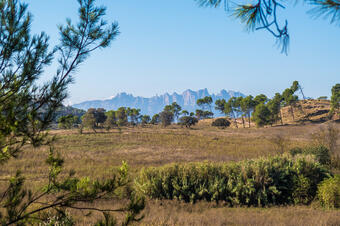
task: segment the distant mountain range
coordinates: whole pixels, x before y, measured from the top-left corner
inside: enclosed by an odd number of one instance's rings
[[[115,110],[121,107],[127,107],[141,109],[141,114],[153,115],[162,111],[165,106],[170,104],[176,102],[185,110],[192,112],[199,108],[196,104],[197,100],[206,96],[211,96],[213,100],[213,104],[217,99],[225,99],[227,100],[232,97],[246,96],[239,92],[223,90],[216,94],[209,94],[208,89],[202,89],[197,91],[193,91],[189,89],[180,94],[175,93],[171,94],[166,93],[159,96],[154,96],[150,98],[146,98],[138,96],[136,97],[131,94],[128,94],[124,92],[120,93],[112,98],[113,99],[86,101],[78,104],[74,104],[72,107],[81,109],[86,110],[90,108],[103,108],[107,110]],[[214,109],[214,113],[218,115],[218,113]]]

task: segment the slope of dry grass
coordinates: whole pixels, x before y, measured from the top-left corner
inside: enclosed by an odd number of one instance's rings
[[[282,149],[286,150],[295,146],[305,146],[311,142],[311,135],[321,125],[315,124],[297,125],[281,126],[257,129],[257,128],[236,129],[230,128],[222,130],[203,125],[199,125],[190,130],[175,126],[165,129],[155,126],[147,128],[125,128],[121,131],[115,130],[108,132],[102,131],[96,134],[87,131],[81,135],[75,131],[52,131],[58,138],[55,147],[65,159],[65,171],[75,170],[78,176],[88,176],[92,178],[104,178],[110,175],[112,169],[117,166],[124,160],[130,164],[132,175],[144,166],[157,166],[175,162],[189,162],[206,161],[221,162],[236,161],[263,156],[273,155]],[[244,208],[229,208],[206,203],[201,203],[193,205],[170,201],[165,202],[149,201],[145,212],[146,216],[141,225],[277,225],[339,225],[340,219],[340,211],[325,211],[308,207],[284,207],[264,209]],[[47,156],[47,151],[43,148],[33,149],[28,147],[17,160],[11,160],[1,168],[0,188],[4,188],[6,184],[4,180],[14,174],[17,169],[21,169],[28,180],[26,185],[34,189],[45,182],[48,168],[44,162]],[[80,225],[86,225],[100,216],[95,214],[85,218],[82,213],[78,213],[77,218]],[[112,201],[93,204],[98,207],[111,208]],[[340,124],[336,125],[340,130]],[[282,142],[278,143],[278,137]]]

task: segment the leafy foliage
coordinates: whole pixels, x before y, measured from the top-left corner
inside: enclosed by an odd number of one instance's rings
[[[189,127],[196,125],[194,124],[198,123],[198,119],[196,117],[188,116],[181,116],[183,117],[179,118],[179,124],[186,126],[186,128],[191,128]]]
[[[253,119],[258,127],[261,127],[270,124],[270,111],[266,105],[262,103],[258,105],[257,105],[253,114]]]
[[[337,111],[340,115],[339,111],[340,107],[340,84],[337,84],[332,87],[331,105],[331,113],[336,113]]]
[[[174,119],[174,115],[173,112],[165,110],[163,111],[159,114],[160,123],[161,122],[163,127],[170,126]]]
[[[217,119],[212,122],[212,126],[216,127],[223,128],[229,127],[231,123],[230,122],[230,121],[224,118],[219,118]]]
[[[110,179],[93,181],[88,178],[77,178],[73,172],[61,175],[64,161],[54,150],[53,145],[54,137],[48,136],[47,130],[56,117],[56,112],[60,108],[67,95],[67,87],[73,80],[72,76],[76,70],[90,55],[95,50],[108,47],[119,33],[117,23],[108,24],[103,18],[105,11],[105,7],[95,7],[95,0],[78,0],[79,6],[79,22],[75,25],[68,19],[66,25],[59,25],[60,44],[53,48],[49,48],[48,39],[45,33],[32,36],[30,31],[32,15],[27,12],[27,4],[21,3],[17,0],[0,0],[0,122],[0,164],[5,167],[8,160],[19,156],[26,144],[35,147],[49,147],[50,152],[46,162],[50,168],[48,174],[48,182],[43,188],[33,191],[25,187],[25,179],[19,171],[8,182],[8,188],[2,192],[2,197],[0,201],[0,224],[5,225],[24,225],[28,224],[37,225],[45,221],[41,217],[45,211],[55,211],[51,224],[55,224],[57,221],[66,223],[66,219],[60,220],[60,216],[66,216],[66,209],[85,209],[104,212],[104,210],[86,207],[82,204],[87,204],[103,198],[112,198],[118,195],[117,191],[129,185],[127,165],[123,165]],[[126,207],[109,211],[127,213],[125,224],[137,219],[139,213],[144,206],[144,200],[130,192],[126,197],[131,200]],[[38,80],[45,68],[51,64],[55,55],[57,55],[58,69],[52,79],[44,84],[39,85]],[[100,116],[98,123],[102,123]],[[67,221],[71,226],[73,222]],[[90,114],[96,119],[95,114]]]
[[[336,176],[326,179],[321,183],[319,184],[318,189],[318,198],[322,206],[329,209],[330,208],[340,208],[340,176],[336,174]]]
[[[329,172],[318,163],[308,156],[302,156],[293,158],[288,156],[279,156],[266,159],[251,160],[232,164],[197,163],[185,164],[174,164],[156,168],[154,167],[142,169],[136,181],[137,188],[152,199],[175,199],[182,200],[186,202],[195,202],[199,200],[214,201],[218,202],[223,201],[232,205],[259,206],[278,205],[296,203],[308,203],[316,196],[317,186],[323,179],[329,177]]]
[[[249,31],[262,30],[262,29],[266,30],[276,38],[276,42],[279,48],[281,48],[281,52],[287,54],[288,50],[290,37],[288,31],[288,21],[281,22],[279,19],[280,12],[286,8],[283,3],[288,4],[285,2],[274,0],[259,0],[234,2],[226,0],[195,0],[201,7],[214,7],[216,8],[223,5],[225,10],[233,16],[241,21]],[[340,23],[340,2],[337,0],[308,0],[307,3],[314,7],[308,12],[315,17],[319,17],[322,16],[326,18],[330,18],[330,22],[338,24]],[[232,3],[233,7],[228,6]]]

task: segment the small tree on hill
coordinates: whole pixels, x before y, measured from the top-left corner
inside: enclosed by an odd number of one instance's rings
[[[149,124],[151,120],[150,116],[148,115],[143,115],[141,118],[141,123],[143,126]]]
[[[112,111],[109,111],[105,113],[106,117],[106,119],[104,123],[104,128],[105,126],[106,130],[109,130],[117,126],[116,112],[111,110]]]
[[[186,110],[183,110],[181,113],[181,115],[186,116],[190,115],[188,114],[190,113]]]
[[[258,127],[261,127],[270,124],[270,118],[271,114],[270,111],[267,106],[263,103],[262,103],[258,105],[257,105],[255,110],[253,114],[253,119]]]
[[[255,110],[254,109],[256,104],[254,100],[253,101],[253,96],[250,95],[242,99],[241,106],[241,108],[245,114],[248,118],[248,125],[250,129],[251,116],[251,112]]]
[[[294,108],[296,104],[296,103],[298,100],[298,96],[294,95],[294,91],[290,88],[286,88],[282,94],[282,97],[286,106],[290,106],[290,111],[292,115],[293,120],[295,120],[294,113]]]
[[[212,98],[213,97],[207,96],[203,98],[197,100],[197,102],[196,102],[198,106],[202,108],[202,110],[209,110],[211,113],[212,108],[211,110],[211,105],[213,101]]]
[[[340,84],[337,84],[333,86],[331,92],[332,90],[331,103],[331,112],[332,114],[338,112],[339,114],[340,104]]]
[[[199,120],[195,117],[189,116],[184,116],[180,118],[179,119],[179,124],[182,125],[186,126],[186,128],[191,128],[191,126],[194,126],[198,121]]]
[[[160,115],[158,114],[157,114],[153,115],[153,116],[150,123],[154,125],[155,125],[159,124],[160,120]]]
[[[230,122],[230,121],[224,118],[219,118],[217,119],[212,122],[212,126],[224,129],[224,128],[229,127],[231,123]]]
[[[128,122],[128,118],[127,109],[125,107],[121,107],[117,109],[116,113],[116,117],[118,126],[126,126]]]
[[[138,124],[140,117],[140,112],[141,110],[139,109],[135,109],[133,108],[129,110],[130,121],[131,125],[136,126]]]
[[[167,126],[171,125],[171,124],[174,120],[174,116],[173,112],[165,110],[163,111],[159,114],[160,122],[161,122],[163,127],[167,127]]]
[[[281,110],[281,106],[283,98],[282,97],[279,93],[276,93],[273,99],[270,100],[267,104],[267,106],[270,112],[270,119],[271,123],[274,123],[278,121],[279,120],[281,120],[281,125],[283,125]]]
[[[224,114],[225,112],[225,107],[226,103],[227,103],[225,99],[219,99],[215,101],[215,109],[219,111],[220,113]]]
[[[82,125],[83,127],[91,129],[96,133],[96,124],[97,126],[95,115],[95,111],[92,110],[94,109],[89,109],[82,117]]]
[[[237,128],[238,128],[237,117],[236,110],[237,106],[236,97],[233,97],[228,100],[229,101],[225,104],[224,111],[225,115],[227,115],[234,119],[234,123],[236,127]]]
[[[173,102],[171,105],[171,110],[174,115],[174,116],[176,119],[177,120],[178,120],[180,113],[182,109],[180,105],[178,104],[176,103],[178,102]]]

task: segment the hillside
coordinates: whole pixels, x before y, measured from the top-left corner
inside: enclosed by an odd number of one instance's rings
[[[310,99],[312,100],[301,100],[297,103],[293,109],[294,115],[294,120],[292,115],[290,106],[286,106],[281,109],[282,116],[282,120],[284,125],[297,124],[316,123],[320,123],[325,122],[331,120],[336,120],[334,121],[340,120],[340,117],[336,116],[329,118],[330,104],[330,100],[316,100]],[[199,125],[202,126],[210,126],[214,119],[207,119],[203,120],[200,120]],[[242,122],[242,118],[238,118],[237,121],[239,127],[243,126]],[[245,127],[248,127],[248,119],[245,119]],[[251,121],[251,127],[257,126]],[[236,127],[234,123],[233,122],[231,126],[232,128]],[[276,124],[280,125],[281,123],[280,121]]]

